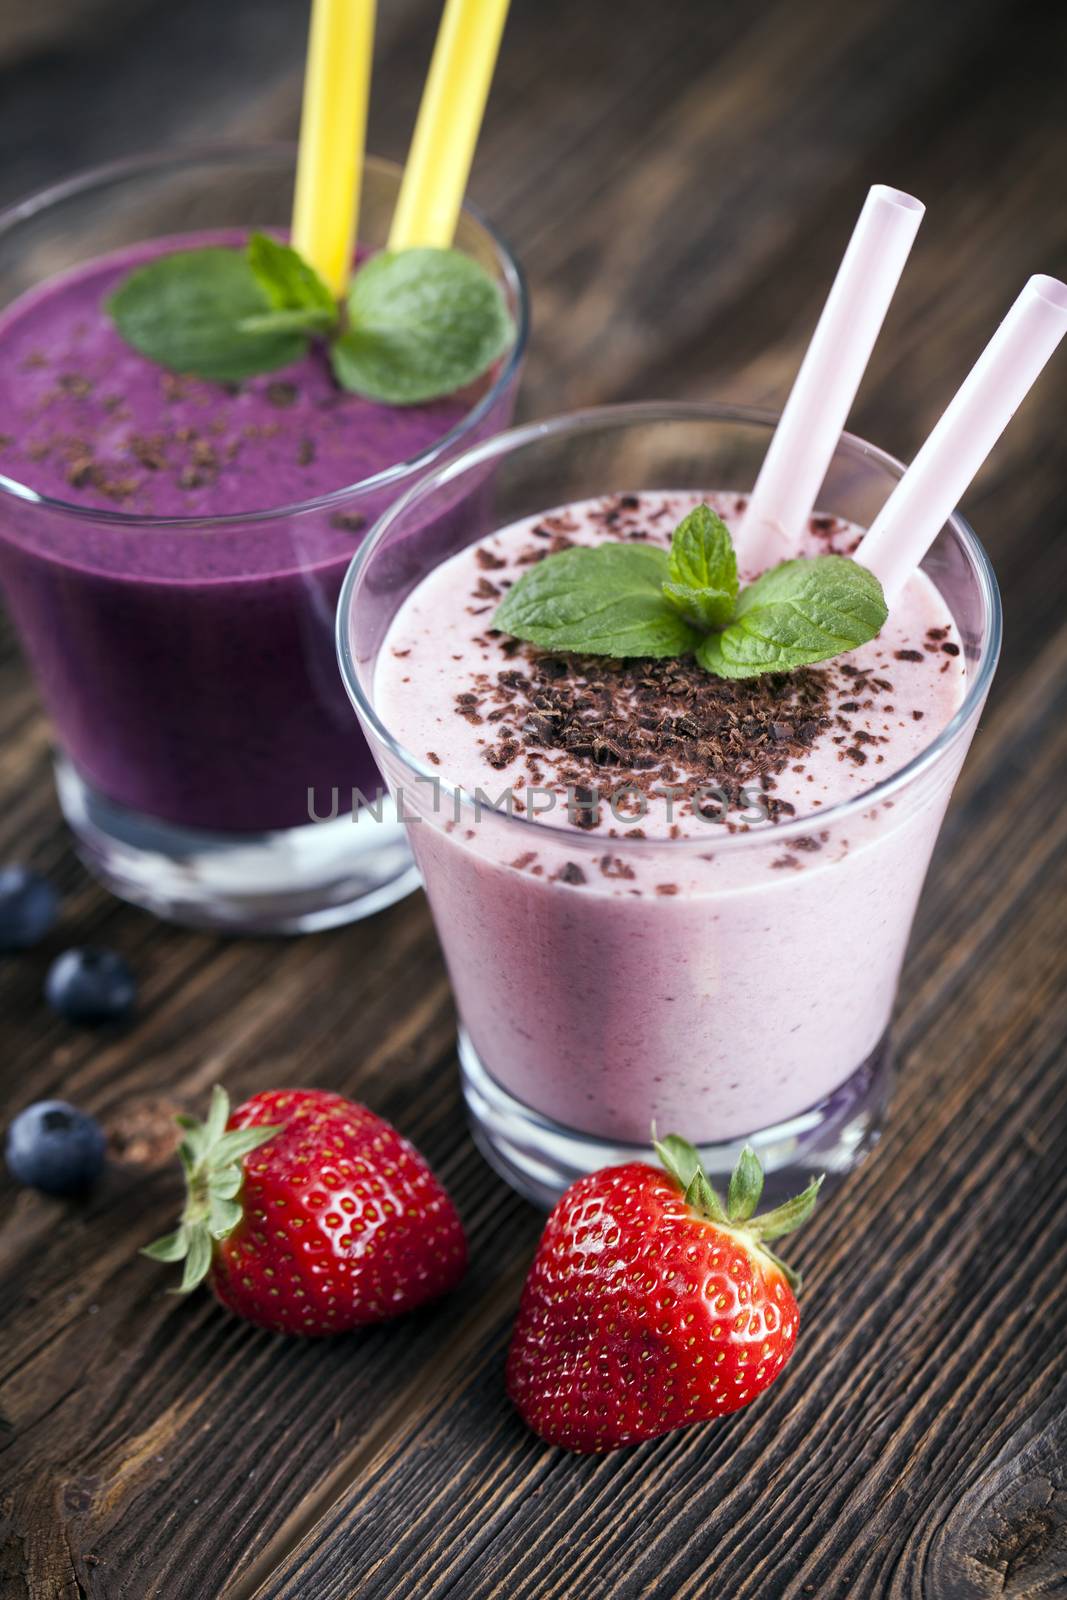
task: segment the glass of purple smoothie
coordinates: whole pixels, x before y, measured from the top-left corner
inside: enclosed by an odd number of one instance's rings
[[[250,229],[279,229],[290,212],[296,151],[287,146],[171,153],[134,159],[66,182],[7,211],[0,221],[0,585],[52,722],[60,803],[86,865],[114,893],[174,920],[238,931],[295,933],[353,920],[393,902],[419,883],[401,825],[375,819],[378,772],[349,710],[333,654],[333,618],[342,577],[367,527],[424,472],[508,424],[526,342],[526,295],[520,269],[504,242],[474,211],[464,211],[455,242],[501,284],[518,332],[514,346],[484,379],[455,395],[414,407],[386,407],[335,387],[324,353],[314,349],[297,364],[234,386],[175,376],[125,345],[103,307],[108,294],[133,267],[180,247],[243,243]],[[370,157],[363,177],[360,250],[385,245],[401,169]]]
[[[458,1003],[463,1086],[476,1140],[495,1167],[527,1197],[549,1204],[579,1173],[646,1153],[652,1123],[701,1145],[708,1172],[725,1179],[746,1140],[758,1150],[772,1193],[794,1192],[813,1172],[845,1173],[875,1141],[890,1085],[889,1023],[911,924],[946,806],[990,685],[1000,647],[1000,602],[989,562],[966,522],[953,516],[870,644],[814,668],[734,684],[675,662],[611,663],[538,651],[490,628],[501,594],[546,551],[610,539],[666,543],[677,520],[702,498],[735,523],[744,508],[776,418],[737,407],[658,404],[612,407],[520,428],[476,448],[428,477],[386,513],[353,561],[340,598],[337,646],[349,694],[411,833]],[[903,471],[886,453],[846,434],[838,446],[806,538],[809,553],[850,553]]]

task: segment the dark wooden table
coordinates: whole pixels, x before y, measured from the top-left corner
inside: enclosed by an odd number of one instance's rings
[[[999,679],[947,822],[914,935],[896,1024],[901,1076],[885,1142],[802,1236],[806,1320],[795,1361],[776,1390],[735,1418],[604,1459],[571,1459],[527,1435],[503,1398],[501,1359],[540,1218],[492,1176],[466,1137],[457,1088],[452,1000],[422,897],[350,930],[286,942],[227,941],[163,926],[103,895],[76,862],[51,792],[47,729],[9,633],[0,653],[0,859],[25,859],[52,874],[66,896],[62,925],[43,950],[0,966],[4,1113],[59,1092],[100,1114],[119,1154],[92,1200],[69,1205],[0,1187],[0,1598],[39,1600],[373,1600],[442,1597],[934,1597],[1067,1595],[1065,1019],[1062,952],[1065,606],[1063,425],[1067,364],[1062,353],[966,501],[1004,585],[1008,639]],[[527,416],[627,396],[782,400],[869,181],[913,189],[929,213],[852,422],[900,455],[911,455],[1028,273],[1067,269],[1064,7],[1018,0],[750,0],[744,5],[698,0],[516,0],[472,187],[527,263],[537,314],[523,406]],[[219,1077],[239,1096],[273,1083],[319,1083],[366,1099],[418,1141],[453,1190],[470,1231],[474,1262],[464,1290],[431,1312],[365,1336],[303,1346],[230,1321],[207,1295],[179,1301],[135,1250],[169,1224],[180,1189],[166,1152],[170,1112],[200,1106]],[[287,0],[7,0],[0,12],[0,78],[7,197],[122,151],[180,139],[288,134],[295,128],[306,9]],[[138,968],[144,1000],[126,1031],[81,1033],[50,1016],[39,997],[45,963],[65,943],[116,945]],[[403,156],[437,11],[431,0],[387,0],[381,9],[372,146]]]

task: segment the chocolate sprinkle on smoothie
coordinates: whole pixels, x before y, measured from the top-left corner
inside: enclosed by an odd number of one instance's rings
[[[358,513],[334,513],[330,518],[330,526],[340,531],[351,533],[359,533],[366,525],[366,517]]]
[[[293,383],[285,381],[273,381],[267,385],[265,391],[268,402],[273,406],[280,409],[285,409],[291,406],[296,402],[298,395],[297,387]]]
[[[679,800],[692,801],[700,789],[711,784],[726,794],[728,810],[745,810],[744,786],[772,778],[808,753],[820,732],[831,726],[830,697],[835,685],[833,670],[820,666],[736,682],[715,678],[691,661],[563,657],[523,645],[520,665],[477,675],[474,689],[455,695],[455,712],[469,721],[507,714],[508,726],[484,753],[488,765],[500,771],[524,756],[526,772],[536,781],[541,763],[550,767],[557,782],[573,790],[577,825],[595,828],[603,815],[592,815],[597,790],[610,797],[625,786],[653,800],[668,785]],[[763,804],[773,821],[793,812],[793,806],[768,794]],[[866,759],[858,748],[851,759]]]
[[[515,816],[551,815],[552,826],[599,835],[599,849],[586,861],[520,855],[510,864],[532,877],[614,895],[668,898],[689,893],[689,864],[712,856],[680,855],[677,875],[645,855],[620,854],[627,839],[685,840],[734,834],[805,817],[809,833],[777,844],[774,876],[794,876],[841,859],[845,846],[819,827],[820,809],[869,787],[900,745],[915,747],[914,697],[927,694],[939,668],[961,670],[942,649],[953,633],[928,627],[945,616],[917,604],[910,627],[893,626],[861,653],[744,680],[719,679],[688,659],[614,659],[542,648],[500,632],[491,623],[501,597],[534,565],[557,551],[613,539],[666,541],[688,504],[688,496],[616,494],[516,523],[441,569],[423,603],[416,591],[408,630],[397,634],[427,678],[429,705],[408,705],[397,691],[397,714],[425,727],[425,744],[433,745],[470,792],[492,771]],[[815,518],[810,532],[816,549],[842,550],[854,530],[836,518]],[[921,670],[895,669],[894,657]],[[443,645],[438,600],[444,595]],[[766,869],[775,850],[758,857]]]

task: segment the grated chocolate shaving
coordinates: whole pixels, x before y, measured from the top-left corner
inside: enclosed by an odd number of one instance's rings
[[[746,808],[742,788],[756,783],[764,790],[766,810],[774,821],[796,809],[769,793],[775,776],[806,755],[822,731],[832,726],[831,699],[835,686],[832,670],[822,666],[735,682],[714,678],[690,661],[564,657],[523,645],[518,663],[492,674],[483,671],[475,680],[475,688],[455,696],[456,713],[472,723],[507,715],[508,726],[485,752],[485,760],[498,771],[525,757],[525,772],[540,777],[540,763],[550,766],[557,782],[572,789],[585,814],[574,817],[579,826],[597,827],[606,809],[594,802],[629,787],[652,799],[673,788],[676,800],[691,800],[704,785],[722,790],[728,810]]]

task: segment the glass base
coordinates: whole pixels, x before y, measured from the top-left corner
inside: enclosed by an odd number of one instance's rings
[[[775,1205],[801,1190],[812,1177],[824,1172],[829,1180],[842,1177],[861,1162],[877,1142],[891,1087],[892,1065],[888,1030],[865,1061],[834,1093],[810,1109],[779,1124],[741,1137],[699,1146],[706,1173],[723,1190],[743,1145],[750,1144],[759,1155],[766,1177],[763,1206]],[[533,1204],[549,1209],[575,1179],[598,1168],[651,1158],[650,1145],[627,1145],[604,1140],[566,1128],[537,1113],[501,1088],[489,1075],[462,1027],[458,1039],[462,1085],[473,1137],[485,1158],[504,1180]]]
[[[378,822],[368,813],[283,830],[247,835],[184,828],[147,817],[109,801],[87,784],[66,757],[57,754],[54,767],[60,804],[84,865],[111,893],[164,919],[192,927],[247,934],[291,934],[316,931],[362,919],[398,901],[421,885],[401,823]]]

